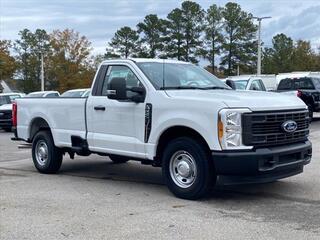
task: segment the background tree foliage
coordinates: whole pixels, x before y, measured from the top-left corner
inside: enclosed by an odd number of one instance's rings
[[[108,56],[117,55],[117,53],[122,57],[127,58],[132,55],[138,52],[138,42],[139,36],[136,30],[134,30],[127,26],[126,26],[119,29],[109,43],[110,48],[108,49],[107,50],[107,54]]]
[[[38,90],[40,90],[41,58],[41,53],[48,52],[50,47],[49,40],[49,36],[46,31],[41,29],[37,29],[34,33],[27,29],[25,29],[19,32],[20,39],[15,41],[14,48],[17,54],[17,63],[18,69],[17,73],[23,84],[24,91],[27,92]]]
[[[58,88],[62,92],[74,88],[82,88],[90,86],[91,81],[94,74],[94,70],[89,63],[89,56],[92,49],[89,40],[84,36],[80,36],[80,34],[73,30],[67,29],[63,31],[55,30],[50,34],[50,41],[52,48],[47,60],[48,67],[47,71],[48,79],[50,79],[49,84],[51,84],[51,88]]]
[[[142,45],[142,47],[146,46],[147,47],[142,49],[148,49],[148,51],[144,53],[146,57],[155,58],[158,54],[159,52],[163,50],[164,45],[163,44],[163,35],[165,31],[165,25],[164,20],[160,19],[157,15],[153,14],[150,14],[145,17],[143,21],[137,24],[138,32],[143,34],[140,41]]]
[[[224,19],[224,33],[225,31],[224,39],[222,43],[222,48],[223,54],[221,60],[221,65],[227,65],[227,71],[228,75],[234,74],[237,65],[239,64],[241,68],[248,72],[253,70],[252,67],[256,59],[257,44],[255,38],[257,27],[252,20],[252,14],[244,12],[238,4],[229,2],[227,3],[222,11],[222,15]]]
[[[284,34],[279,34],[274,36],[272,42],[272,48],[265,48],[263,54],[263,62],[262,60],[263,71],[266,73],[275,73],[295,71],[320,71],[320,51],[317,53],[312,49],[309,41],[299,40],[295,42],[289,37]]]
[[[222,8],[217,6],[218,5],[213,4],[207,9],[206,14],[204,26],[205,36],[204,45],[202,51],[202,53],[203,57],[209,61],[211,65],[211,67],[213,74],[215,71],[215,57],[220,53],[221,49],[221,44],[223,41],[222,26],[223,28],[222,21]]]
[[[3,79],[9,79],[13,78],[13,76],[17,66],[16,67],[16,62],[14,57],[10,55],[10,52],[11,42],[7,40],[0,40],[0,80]]]

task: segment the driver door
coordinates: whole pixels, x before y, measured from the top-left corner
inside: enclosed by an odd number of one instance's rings
[[[144,119],[145,103],[136,103],[129,100],[131,92],[127,92],[128,100],[117,100],[108,98],[109,82],[114,78],[125,78],[126,82],[128,88],[139,86],[143,86],[137,76],[129,66],[125,65],[108,65],[103,77],[103,81],[101,91],[89,97],[87,105],[88,121],[88,138],[90,150],[100,152],[122,155],[124,156],[145,157],[144,142],[143,136],[144,130]]]

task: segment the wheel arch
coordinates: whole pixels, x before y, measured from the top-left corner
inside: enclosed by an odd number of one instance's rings
[[[38,132],[42,130],[49,130],[52,135],[51,130],[49,123],[43,118],[41,117],[36,117],[31,121],[29,129],[29,141],[32,142],[33,140],[33,139]]]
[[[209,145],[205,139],[199,132],[194,129],[193,128],[181,125],[176,125],[178,126],[172,126],[164,130],[159,137],[157,142],[156,149],[156,153],[155,160],[157,164],[157,165],[161,165],[161,159],[163,151],[169,141],[175,138],[180,137],[189,137],[194,139],[198,141],[202,144],[204,145],[208,152],[209,154],[210,149]]]

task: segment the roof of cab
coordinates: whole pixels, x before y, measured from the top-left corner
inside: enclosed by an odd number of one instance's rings
[[[120,59],[109,59],[102,62],[102,64],[106,64],[111,61],[114,62],[132,61],[134,62],[141,63],[139,62],[162,63],[173,63],[186,64],[190,64],[192,63],[177,60],[171,59],[162,59],[144,58],[130,58],[124,59],[118,58]]]

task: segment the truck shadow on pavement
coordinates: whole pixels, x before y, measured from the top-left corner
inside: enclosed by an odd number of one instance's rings
[[[85,178],[91,181],[103,181],[107,184],[108,181],[117,181],[120,193],[122,184],[125,190],[129,181],[134,184],[139,184],[139,189],[143,188],[143,192],[150,194],[156,194],[157,198],[163,196],[164,201],[168,197],[178,204],[179,208],[183,208],[189,206],[196,207],[200,206],[208,208],[208,211],[218,211],[223,218],[238,218],[248,221],[278,223],[291,224],[293,229],[298,230],[309,231],[315,233],[319,233],[320,225],[320,201],[309,199],[308,196],[296,194],[290,194],[304,188],[304,183],[297,181],[291,181],[283,180],[271,183],[228,186],[217,186],[207,198],[196,201],[189,201],[177,199],[167,190],[164,190],[164,182],[160,168],[155,168],[148,166],[141,166],[141,164],[136,162],[130,162],[123,164],[113,164],[110,160],[105,159],[97,161],[69,160],[64,162],[59,175]],[[152,185],[159,185],[156,188]]]

